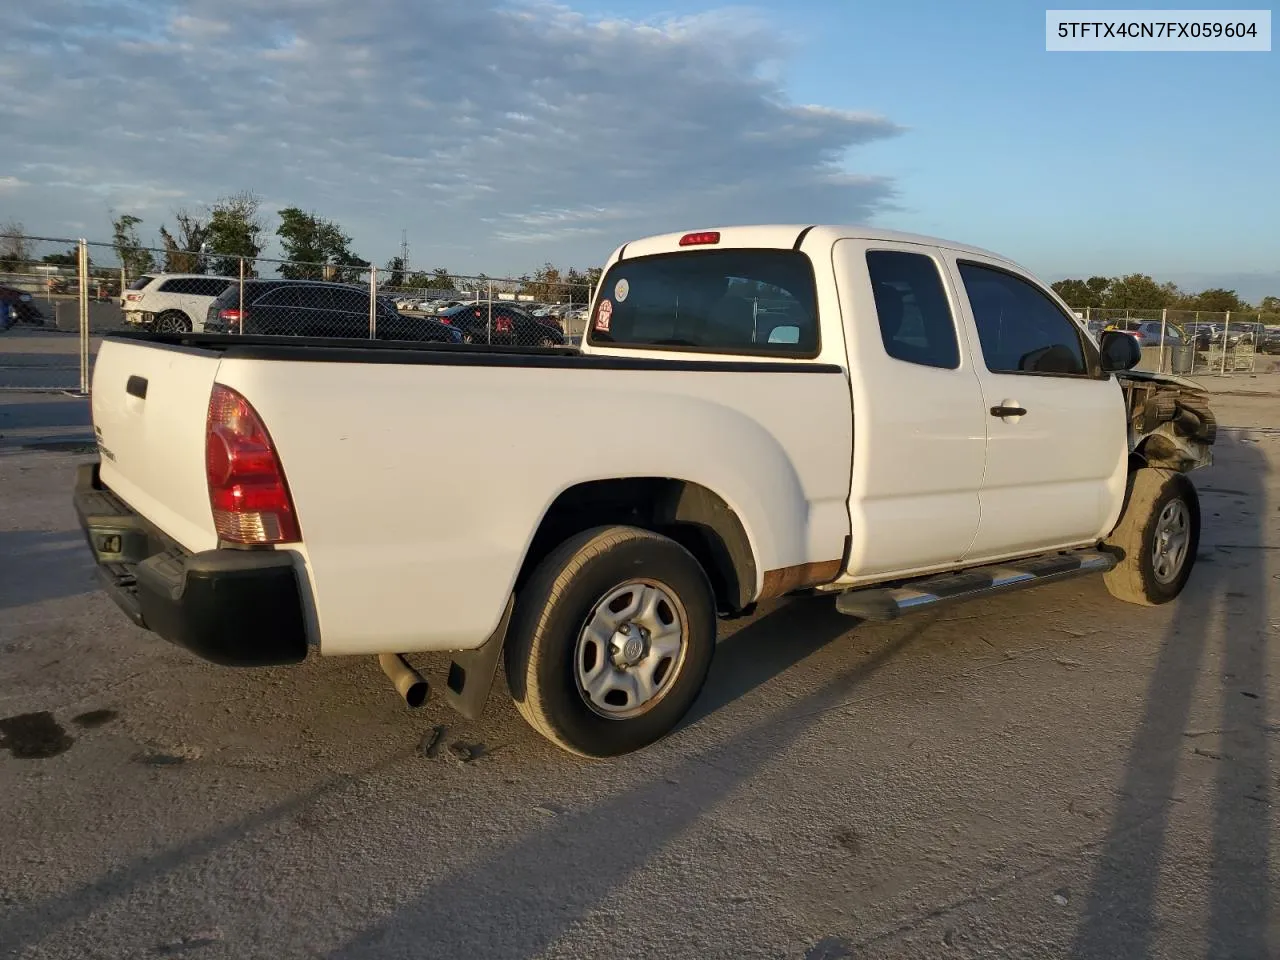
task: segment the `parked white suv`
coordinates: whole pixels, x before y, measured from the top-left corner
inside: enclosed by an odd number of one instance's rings
[[[202,332],[209,305],[231,284],[237,282],[234,278],[192,274],[159,274],[143,274],[128,287],[121,299],[125,323],[161,332]]]

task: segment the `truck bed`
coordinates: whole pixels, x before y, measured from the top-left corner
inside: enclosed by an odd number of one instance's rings
[[[742,523],[756,567],[747,591],[754,597],[772,571],[840,561],[846,549],[852,446],[850,385],[843,366],[804,360],[583,355],[578,349],[447,345],[282,337],[138,332],[106,337],[94,368],[93,407],[104,487],[192,554],[220,548],[206,477],[206,431],[211,393],[216,385],[234,391],[254,409],[278,454],[299,522],[301,540],[282,547],[297,554],[315,611],[322,652],[339,654],[475,648],[493,631],[542,518],[577,490],[601,482],[674,480],[715,492]]]

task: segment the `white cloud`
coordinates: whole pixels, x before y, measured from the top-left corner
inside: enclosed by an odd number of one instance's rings
[[[174,9],[155,0],[123,4],[83,4],[73,0],[11,0],[18,8],[0,42],[0,63],[21,56],[23,69],[0,106],[0,126],[23,129],[4,149],[31,186],[5,197],[6,210],[43,229],[104,215],[107,207],[136,212],[152,231],[177,205],[202,203],[244,188],[260,193],[271,210],[293,203],[336,219],[354,235],[358,252],[379,260],[391,255],[407,227],[417,260],[486,271],[521,269],[547,258],[584,264],[600,261],[616,243],[647,233],[716,223],[866,220],[891,202],[892,181],[845,170],[850,149],[898,133],[897,125],[877,115],[789,102],[771,67],[780,54],[776,27],[750,11],[728,10],[665,21],[594,20],[561,5],[480,0],[376,0],[355,10],[344,0],[191,0]],[[466,263],[449,254],[470,250]]]
[[[26,181],[21,180],[14,176],[8,176],[0,175],[0,193],[18,190],[29,185]]]

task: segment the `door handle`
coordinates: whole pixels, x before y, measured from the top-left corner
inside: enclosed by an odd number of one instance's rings
[[[989,410],[992,416],[1001,418],[1026,416],[1027,412],[1026,409],[1020,406],[1006,405],[994,406]]]

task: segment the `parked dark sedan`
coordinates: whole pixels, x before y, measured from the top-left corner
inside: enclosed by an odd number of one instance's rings
[[[29,292],[5,285],[0,285],[0,330],[7,329],[12,323],[19,323],[41,325],[45,322],[44,317],[35,304],[33,295]]]
[[[371,339],[370,296],[368,289],[352,285],[306,280],[245,280],[242,299],[240,283],[233,283],[209,307],[205,327],[206,332],[362,339]],[[379,297],[377,301],[375,339],[457,343],[463,339],[459,331],[430,318],[403,316],[389,300]]]
[[[549,322],[545,323],[508,304],[499,302],[482,302],[463,305],[437,314],[436,319],[459,330],[465,343],[471,343],[547,347],[564,345],[564,334]]]
[[[1264,327],[1263,332],[1258,339],[1257,346],[1257,350],[1262,353],[1269,354],[1280,354],[1280,328],[1272,327],[1273,328]]]

